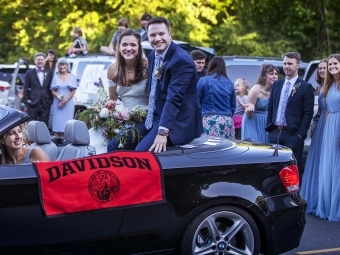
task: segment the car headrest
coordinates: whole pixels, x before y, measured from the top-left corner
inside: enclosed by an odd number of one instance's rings
[[[30,121],[28,124],[27,129],[29,136],[30,141],[39,144],[47,144],[51,142],[51,138],[50,133],[45,123],[44,122],[36,121]]]
[[[89,145],[90,141],[90,139],[87,126],[86,125],[83,121],[77,120],[72,120],[74,119],[67,121],[66,124],[64,131],[64,138],[66,141],[76,145]]]

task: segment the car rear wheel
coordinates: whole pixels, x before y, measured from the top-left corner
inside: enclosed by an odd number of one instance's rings
[[[260,242],[260,235],[256,223],[248,213],[238,208],[230,206],[221,206],[219,207],[212,208],[202,213],[192,220],[185,231],[180,242],[179,250],[179,254],[191,254],[195,255],[216,254],[220,255],[229,254],[239,255],[237,254],[248,255],[259,254]]]

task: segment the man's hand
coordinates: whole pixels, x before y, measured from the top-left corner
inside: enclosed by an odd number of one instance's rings
[[[154,151],[155,153],[159,153],[163,151],[166,151],[167,137],[165,137],[167,136],[157,135],[152,146],[150,147],[149,151],[155,150]]]

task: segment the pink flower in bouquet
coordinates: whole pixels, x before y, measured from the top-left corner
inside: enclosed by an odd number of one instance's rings
[[[124,121],[125,121],[129,120],[130,116],[129,111],[126,109],[125,109],[121,111],[121,115]]]
[[[112,114],[113,117],[117,119],[121,116],[120,115],[118,112],[114,111]]]
[[[106,102],[105,106],[110,109],[111,108],[115,107],[116,103],[116,102],[112,100],[108,100],[110,101]]]

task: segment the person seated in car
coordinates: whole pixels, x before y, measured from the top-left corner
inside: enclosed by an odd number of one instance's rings
[[[35,147],[24,146],[25,142],[25,136],[24,131],[25,129],[23,123],[13,128],[4,135],[0,137],[0,148],[1,152],[0,156],[1,158],[0,165],[9,164],[21,164],[37,162],[42,161],[50,161],[50,160],[47,154],[39,148]]]

